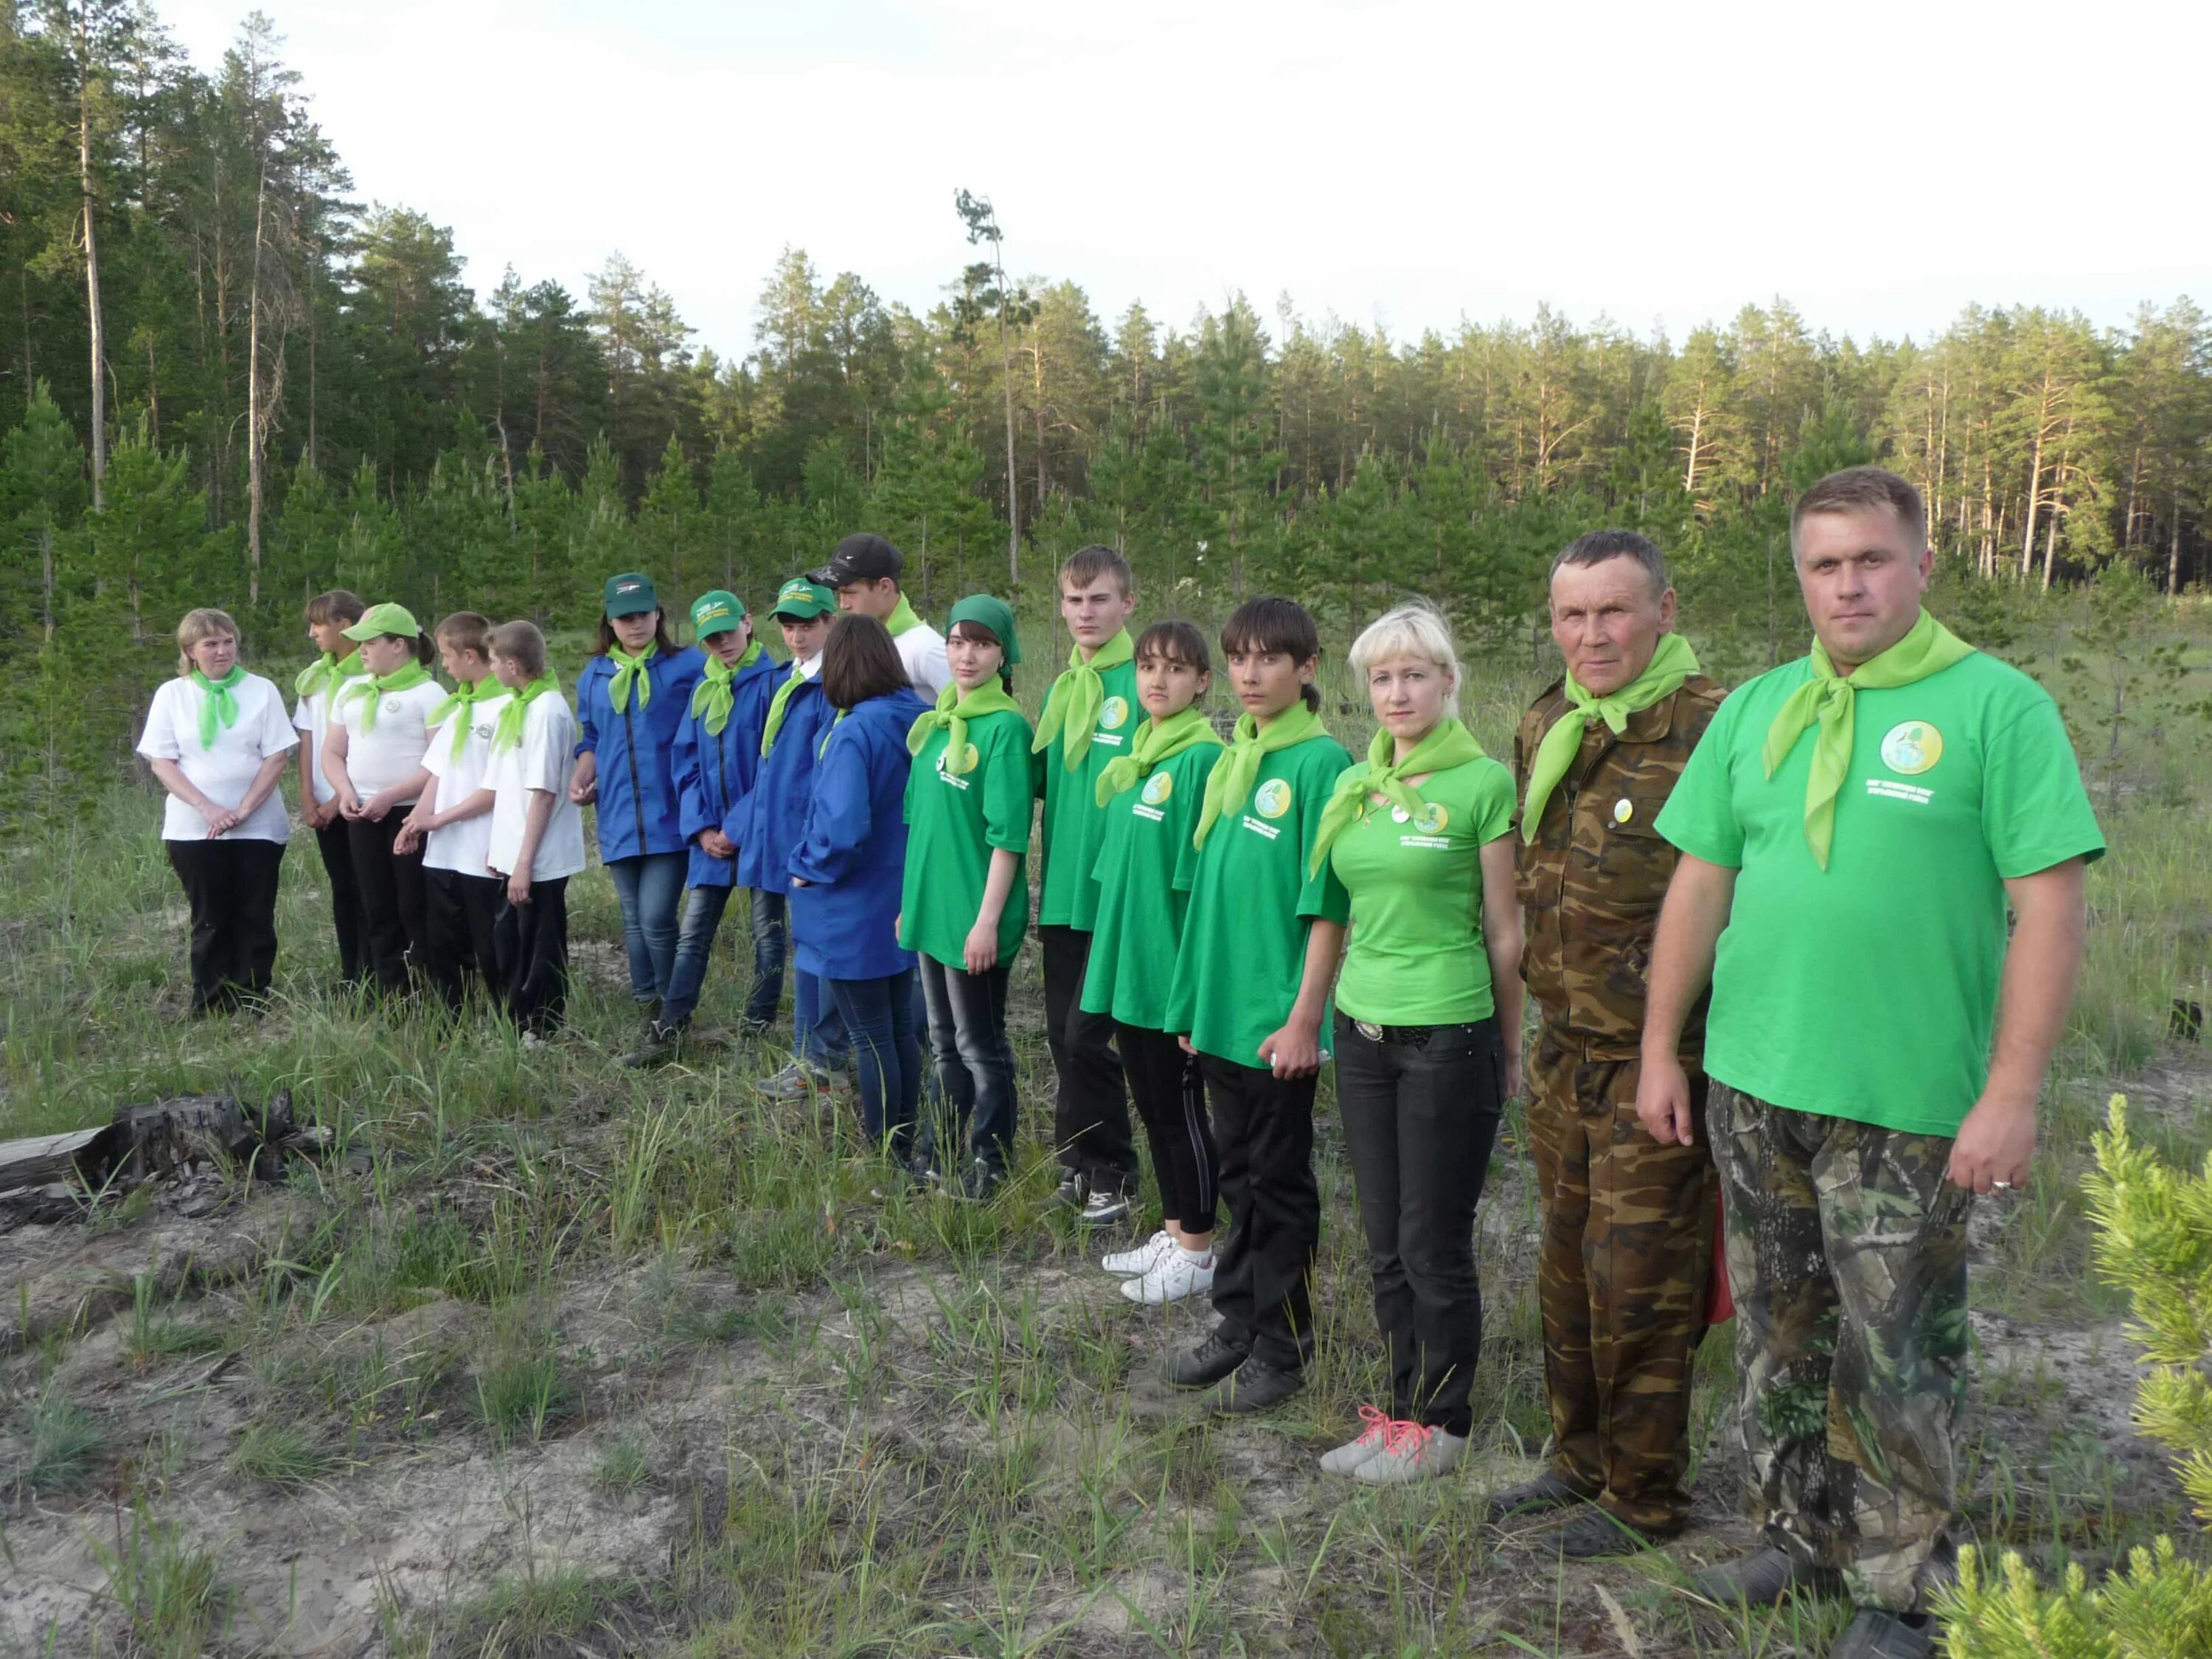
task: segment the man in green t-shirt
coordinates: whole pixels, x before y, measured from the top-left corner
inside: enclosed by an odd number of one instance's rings
[[[1693,1139],[1692,1098],[1677,1050],[1685,1020],[1710,980],[1708,1134],[1723,1184],[1729,1267],[1740,1317],[1738,1425],[1765,1522],[1763,1547],[1692,1579],[1708,1600],[1757,1606],[1843,1583],[1858,1613],[1828,1659],[1917,1659],[1935,1650],[1929,1600],[1953,1573],[1958,1417],[1966,1381],[1966,1221],[1975,1194],[2016,1190],[2028,1177],[2039,1091],[2073,994],[2085,931],[2085,866],[2104,848],[2058,711],[2033,680],[1953,637],[1921,607],[1933,561],[1919,493],[1894,472],[1858,466],[1825,477],[1798,500],[1790,528],[1796,568],[1816,641],[1812,653],[1740,687],[1721,707],[1657,822],[1680,853],[1653,948],[1637,1110],[1662,1144]]]

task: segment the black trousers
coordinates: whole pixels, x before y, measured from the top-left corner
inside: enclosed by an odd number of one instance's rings
[[[503,883],[495,876],[471,876],[453,870],[424,869],[428,942],[424,970],[447,1008],[459,1012],[471,975],[487,994],[496,995],[499,981],[495,938],[495,920],[503,899]]]
[[[1208,1116],[1199,1060],[1183,1050],[1173,1035],[1116,1022],[1118,1047],[1139,1119],[1146,1129],[1165,1218],[1190,1233],[1211,1233],[1217,1220],[1219,1158]]]
[[[1109,1015],[1085,1012],[1079,1005],[1091,941],[1090,933],[1063,926],[1041,926],[1038,930],[1042,957],[1048,1039],[1056,1073],[1054,1138],[1061,1166],[1085,1175],[1093,1190],[1133,1193],[1138,1182],[1138,1165],[1125,1091],[1122,1063],[1113,1047],[1114,1023]]]
[[[924,953],[917,960],[941,1110],[924,1112],[916,1149],[920,1156],[935,1164],[941,1155],[956,1150],[962,1158],[982,1158],[1003,1174],[1012,1163],[1017,1115],[1015,1060],[1006,1033],[1006,1006],[1011,965],[1003,960],[980,975],[947,966]]]
[[[426,888],[420,848],[410,854],[397,854],[393,843],[408,815],[397,805],[380,821],[352,820],[346,824],[366,921],[366,936],[370,971],[378,991],[398,995],[410,989],[412,972],[422,968],[428,955]]]
[[[1318,1076],[1278,1079],[1267,1069],[1244,1066],[1206,1054],[1200,1059],[1219,1154],[1219,1182],[1230,1210],[1231,1227],[1225,1243],[1217,1245],[1212,1298],[1223,1339],[1282,1369],[1300,1370],[1313,1351],[1310,1285],[1319,1240],[1321,1207],[1312,1162],[1313,1114]]]
[[[1475,1252],[1475,1215],[1503,1105],[1503,1045],[1496,1019],[1433,1028],[1425,1046],[1370,1040],[1340,1012],[1336,1018],[1337,1096],[1367,1245],[1376,1316],[1389,1353],[1393,1417],[1412,1419],[1463,1437],[1471,1432],[1470,1393],[1480,1349],[1483,1313]]]
[[[505,898],[503,883],[495,924],[496,985],[504,1011],[524,1031],[547,1036],[558,1030],[563,1019],[568,979],[565,896],[566,878],[533,883],[531,902],[518,907]]]
[[[356,987],[368,977],[368,969],[366,939],[366,922],[352,855],[349,823],[335,816],[331,822],[314,831],[318,850],[331,886],[332,921],[338,947],[342,981],[349,987]]]
[[[189,955],[191,1012],[199,1014],[236,1007],[247,999],[264,999],[270,989],[277,946],[275,916],[283,846],[268,840],[167,840],[164,844],[186,897],[191,921]]]

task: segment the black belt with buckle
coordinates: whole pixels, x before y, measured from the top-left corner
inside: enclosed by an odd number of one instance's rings
[[[1411,1026],[1382,1025],[1356,1018],[1351,1022],[1354,1030],[1370,1042],[1395,1046],[1405,1046],[1418,1049],[1425,1048],[1437,1032],[1455,1028],[1433,1025]]]

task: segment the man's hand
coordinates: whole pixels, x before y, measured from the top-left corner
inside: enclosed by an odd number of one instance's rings
[[[733,858],[737,849],[735,844],[718,829],[710,828],[701,831],[698,839],[701,848],[711,857],[725,860]]]
[[[1260,1058],[1269,1064],[1273,1075],[1279,1079],[1315,1074],[1319,1068],[1318,1025],[1295,1018],[1262,1041],[1258,1050]]]
[[[507,883],[507,896],[509,902],[518,907],[528,905],[532,901],[532,878],[529,872],[520,871],[510,875]]]
[[[1636,1104],[1638,1117],[1646,1133],[1661,1146],[1678,1144],[1686,1146],[1696,1144],[1690,1086],[1686,1072],[1677,1058],[1671,1055],[1656,1059],[1647,1054],[1640,1066]]]
[[[1996,1097],[1985,1092],[1963,1121],[1954,1141],[1946,1177],[1953,1185],[1980,1194],[2024,1188],[2027,1182],[2036,1137],[2037,1117],[2035,1102]]]
[[[393,848],[396,854],[404,856],[412,854],[423,839],[420,822],[411,817],[404,823],[395,839]]]

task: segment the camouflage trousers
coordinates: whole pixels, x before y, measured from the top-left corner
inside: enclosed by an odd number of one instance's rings
[[[1711,1089],[1707,1129],[1725,1190],[1727,1259],[1738,1315],[1741,1398],[1736,1423],[1770,1540],[1802,1559],[1842,1570],[1856,1602],[1908,1613],[1954,1561],[1955,1444],[1969,1337],[1966,1303],[1966,1223],[1972,1195],[1944,1180],[1953,1141],[1777,1107],[1715,1081]]]
[[[1587,1059],[1545,1028],[1529,1067],[1528,1124],[1544,1218],[1538,1271],[1547,1398],[1553,1431],[1553,1473],[1590,1495],[1620,1520],[1656,1532],[1674,1531],[1686,1521],[1691,1500],[1685,1488],[1692,1369],[1704,1326],[1713,1232],[1714,1169],[1706,1146],[1661,1146],[1643,1130],[1634,1108],[1638,1062]]]

